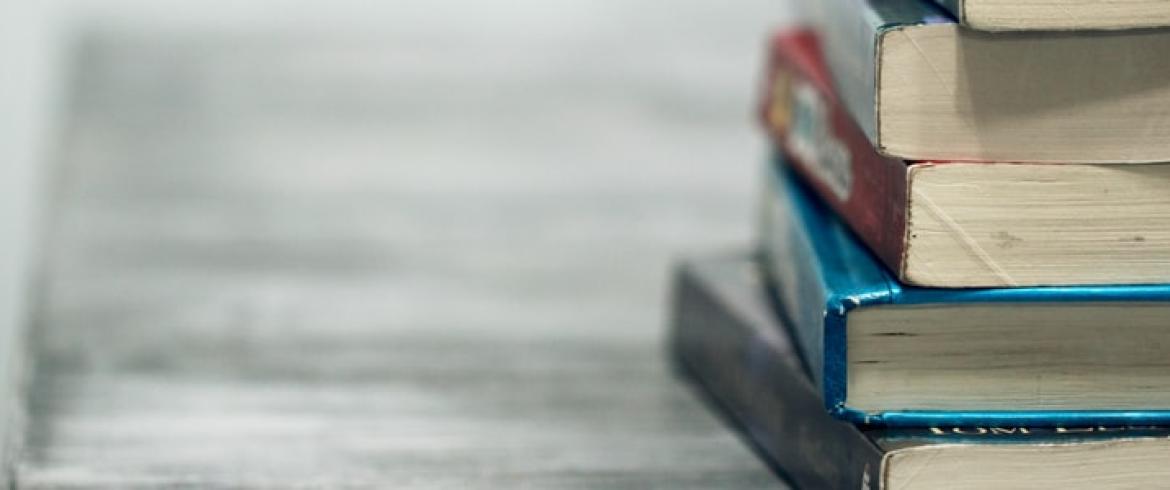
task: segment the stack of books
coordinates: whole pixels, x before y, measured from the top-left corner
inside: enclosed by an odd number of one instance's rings
[[[807,25],[777,34],[772,43],[760,113],[776,152],[767,169],[755,252],[687,261],[678,268],[673,292],[672,351],[679,366],[776,469],[798,487],[847,489],[1170,488],[1170,162],[1170,83],[1170,28],[1170,0],[805,0]]]

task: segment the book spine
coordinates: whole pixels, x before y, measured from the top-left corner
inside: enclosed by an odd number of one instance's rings
[[[890,303],[892,296],[894,279],[836,215],[816,198],[810,188],[802,184],[782,155],[777,155],[768,179],[770,186],[761,210],[760,235],[760,252],[782,312],[793,327],[794,335],[817,384],[821,387],[825,408],[845,418],[854,416],[844,405],[846,398],[846,323],[848,312],[861,306]]]
[[[772,467],[799,488],[839,488],[876,490],[880,488],[883,451],[855,426],[832,418],[824,411],[817,389],[808,378],[781,324],[777,322],[761,288],[753,261],[742,258],[722,265],[731,269],[718,274],[705,274],[695,265],[680,268],[674,281],[671,350],[684,373],[689,374],[707,396],[746,437]]]
[[[816,384],[824,386],[826,368],[824,318],[830,313],[826,308],[828,294],[810,238],[804,233],[783,184],[775,174],[782,173],[776,169],[777,164],[769,167],[768,186],[761,201],[758,248],[779,310],[793,329],[794,338]]]
[[[795,168],[833,210],[845,220],[887,267],[902,276],[906,234],[908,164],[902,160],[885,157],[877,153],[867,137],[852,119],[837,96],[823,62],[815,35],[809,30],[795,30],[778,34],[772,42],[768,73],[761,106],[761,116],[771,139],[786,152]]]

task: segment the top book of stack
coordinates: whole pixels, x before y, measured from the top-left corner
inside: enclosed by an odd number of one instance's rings
[[[1170,29],[990,33],[964,28],[936,4],[923,0],[804,0],[804,4],[820,34],[824,53],[843,103],[876,148],[885,155],[908,160],[1067,163],[1145,163],[1170,161]],[[953,4],[968,21],[976,2],[1002,4],[1068,4],[1059,0],[973,0]],[[1170,1],[1085,2],[1104,12],[1122,9],[1133,3],[1170,5]]]
[[[1114,30],[1170,26],[1170,1],[1163,0],[940,0],[934,0],[949,11],[959,22],[975,29],[996,31],[1011,30]]]

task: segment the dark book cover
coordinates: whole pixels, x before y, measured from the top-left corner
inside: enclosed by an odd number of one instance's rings
[[[1075,488],[1132,488],[1117,482],[1132,478],[1110,465],[1127,445],[1141,445],[1151,463],[1130,471],[1145,473],[1146,481],[1162,481],[1168,471],[1160,462],[1167,449],[1168,430],[1142,427],[1107,428],[951,427],[885,429],[861,427],[829,416],[821,405],[819,390],[811,380],[791,338],[791,332],[772,304],[758,259],[745,254],[720,256],[685,262],[677,268],[673,278],[670,353],[681,373],[693,382],[710,403],[780,475],[800,489],[884,489],[915,488],[907,475],[923,471],[919,460],[897,469],[904,455],[925,451],[928,460],[952,450],[961,461],[965,452],[1000,444],[1022,459],[1087,449],[1089,456],[1081,470],[1070,469],[1052,473],[1043,471],[1046,464],[1018,467],[1010,456],[955,475],[954,482],[964,488],[977,488],[989,478],[1014,482],[1012,488],[1067,488],[1071,482],[1082,482]]]
[[[700,386],[774,468],[799,488],[818,488],[879,489],[874,473],[879,467],[883,451],[852,424],[832,418],[826,413],[817,389],[808,376],[798,353],[767,304],[760,270],[753,261],[742,255],[688,263],[677,269],[673,282],[670,350],[680,368]]]

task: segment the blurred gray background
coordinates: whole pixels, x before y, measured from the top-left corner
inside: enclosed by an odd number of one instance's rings
[[[89,0],[62,4],[62,96],[51,139],[45,280],[34,314],[35,364],[26,442],[15,479],[23,488],[769,488],[780,483],[670,372],[663,350],[669,266],[679,256],[746,248],[765,143],[753,124],[753,103],[767,32],[789,18],[777,1],[624,1],[164,2]]]

